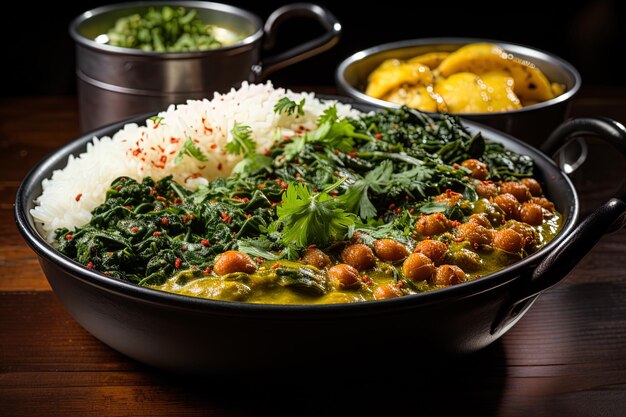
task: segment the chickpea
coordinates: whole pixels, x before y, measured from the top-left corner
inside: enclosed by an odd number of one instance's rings
[[[532,178],[523,178],[522,180],[521,178],[521,183],[527,186],[530,192],[533,197],[538,197],[542,195],[543,193],[541,186],[538,181]]]
[[[435,202],[438,202],[443,203],[449,206],[452,206],[456,204],[461,200],[463,199],[463,198],[462,194],[455,192],[451,190],[447,189],[443,194],[437,195],[434,199]]]
[[[410,253],[408,249],[403,245],[397,241],[392,239],[379,239],[374,242],[374,247],[377,257],[384,261],[395,262],[404,260]]]
[[[495,197],[498,193],[498,189],[496,185],[491,181],[482,181],[476,184],[475,190],[480,198],[484,198]]]
[[[472,172],[471,176],[476,179],[480,180],[484,180],[488,177],[489,173],[487,167],[487,165],[480,161],[476,159],[470,159],[463,161],[461,165],[466,168],[471,170]]]
[[[459,267],[464,270],[471,271],[477,270],[481,267],[482,263],[481,257],[476,253],[470,250],[463,248],[457,250],[449,252],[448,256],[446,257],[446,261]]]
[[[415,227],[416,231],[423,236],[432,236],[440,234],[445,232],[449,230],[451,226],[451,223],[443,213],[435,213],[421,217],[418,220]]]
[[[225,275],[230,273],[241,272],[252,274],[257,270],[257,266],[249,255],[235,250],[230,250],[216,256],[213,270],[219,275]]]
[[[343,249],[341,253],[341,259],[348,264],[360,271],[373,268],[376,264],[376,259],[372,250],[367,246],[363,244],[350,244]]]
[[[544,208],[552,213],[555,211],[555,207],[553,203],[546,198],[544,197],[533,197],[531,200],[532,202],[537,204]]]
[[[332,285],[338,288],[343,289],[350,289],[360,287],[361,283],[359,273],[355,268],[349,265],[345,264],[339,264],[333,266],[329,268],[328,273],[329,278]]]
[[[412,253],[404,262],[402,268],[403,275],[407,278],[416,281],[422,281],[426,280],[429,281],[435,271],[435,267],[431,259],[421,253]]]
[[[543,221],[543,208],[539,205],[535,203],[531,202],[526,202],[522,204],[520,211],[520,220],[528,224],[536,226],[541,225]]]
[[[457,230],[458,236],[465,240],[469,241],[473,245],[486,245],[490,244],[493,238],[493,231],[487,228],[477,224],[473,222],[468,222],[462,224],[458,226]]]
[[[440,241],[428,239],[418,242],[415,251],[417,253],[421,253],[430,258],[432,262],[436,263],[442,260],[447,252],[448,246],[444,243]]]
[[[445,264],[438,267],[435,274],[433,283],[437,285],[448,286],[457,284],[462,283],[465,279],[465,274],[462,269],[455,265],[449,265]]]
[[[401,297],[403,294],[401,290],[394,285],[388,284],[390,285],[383,285],[378,287],[374,292],[374,297],[376,300],[396,298]]]
[[[517,219],[519,216],[519,203],[517,199],[512,194],[507,193],[496,196],[494,201],[499,208],[502,209],[507,219]]]
[[[531,248],[535,246],[538,242],[538,235],[534,228],[528,224],[513,220],[506,221],[505,227],[514,230],[522,236],[524,240],[524,248]]]
[[[484,213],[476,213],[474,214],[473,214],[469,217],[468,222],[474,223],[488,229],[492,228],[492,224]]]
[[[510,194],[514,196],[519,202],[524,202],[530,200],[531,196],[529,189],[527,186],[520,182],[515,182],[505,182],[500,185],[500,194]]]
[[[517,253],[521,251],[524,246],[524,240],[523,236],[512,229],[500,229],[495,233],[493,242],[494,246],[502,250],[513,253]]]
[[[324,252],[319,249],[315,248],[309,248],[304,251],[302,258],[302,261],[307,264],[315,267],[319,269],[322,269],[329,265],[331,262],[330,258]]]

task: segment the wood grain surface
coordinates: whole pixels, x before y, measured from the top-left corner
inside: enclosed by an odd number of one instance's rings
[[[544,293],[520,322],[500,340],[477,354],[453,362],[432,364],[427,368],[409,368],[386,358],[373,358],[372,366],[382,363],[387,369],[369,377],[344,375],[340,366],[326,378],[310,378],[294,370],[293,378],[279,380],[263,375],[231,380],[198,379],[168,374],[144,366],[108,348],[80,327],[54,297],[35,256],[17,232],[12,211],[15,193],[23,177],[42,157],[79,134],[76,99],[58,98],[0,98],[0,416],[283,416],[456,415],[497,416],[626,416],[626,230],[606,236],[564,281]],[[589,162],[572,175],[587,213],[609,196],[626,175],[624,158],[596,140],[591,141]],[[588,88],[580,93],[571,111],[574,116],[604,115],[626,123],[626,89]]]

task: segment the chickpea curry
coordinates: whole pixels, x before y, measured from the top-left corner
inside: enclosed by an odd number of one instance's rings
[[[56,232],[58,249],[65,255],[105,275],[165,291],[218,300],[281,304],[345,303],[392,298],[443,288],[473,280],[504,268],[540,249],[558,233],[563,219],[533,176],[533,162],[528,156],[517,154],[466,130],[456,118],[445,114],[434,118],[405,107],[343,119],[338,117],[335,106],[329,106],[319,120],[317,129],[277,138],[269,151],[259,155],[245,125],[234,125],[232,145],[226,151],[243,157],[230,177],[215,179],[190,191],[168,177],[158,180],[121,177],[112,182],[104,203],[93,210],[91,222],[74,230],[60,229]],[[276,105],[275,112],[296,111],[298,104],[285,98]]]

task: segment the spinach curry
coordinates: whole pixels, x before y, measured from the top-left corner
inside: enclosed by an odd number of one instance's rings
[[[339,119],[332,105],[322,115],[315,130],[277,139],[267,153],[258,154],[248,126],[236,124],[232,131],[233,139],[225,150],[243,157],[230,177],[216,179],[192,192],[167,177],[156,181],[146,177],[140,182],[125,176],[113,181],[103,204],[93,211],[91,222],[75,230],[56,230],[58,250],[76,261],[106,275],[153,288],[197,297],[257,303],[301,304],[352,302],[397,297],[463,283],[502,269],[542,247],[557,234],[561,226],[561,216],[544,196],[539,182],[533,179],[533,162],[529,157],[506,150],[502,145],[484,140],[480,134],[471,135],[453,116],[442,115],[434,119],[416,111],[404,108],[365,115],[355,119]],[[300,112],[303,105],[284,98],[274,107],[276,112]],[[199,158],[203,156],[199,149],[186,149],[187,154]]]

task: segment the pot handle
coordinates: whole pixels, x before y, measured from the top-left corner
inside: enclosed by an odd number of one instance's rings
[[[613,198],[604,203],[587,217],[549,254],[533,270],[526,272],[531,277],[522,280],[492,325],[491,333],[494,334],[511,325],[522,310],[541,292],[556,284],[571,272],[582,257],[588,253],[602,237],[603,235],[620,229],[626,225],[626,183],[624,183]],[[572,140],[578,140],[584,136],[593,136],[608,142],[626,156],[626,128],[619,122],[606,118],[576,118],[568,121],[559,126],[550,136],[541,148],[543,152],[552,156]]]
[[[294,3],[280,7],[269,16],[264,26],[265,35],[263,48],[267,50],[272,48],[275,44],[277,30],[284,21],[296,17],[306,17],[316,19],[326,31],[323,35],[271,57],[264,59],[260,64],[254,65],[252,69],[254,81],[261,81],[273,72],[321,53],[333,47],[338,41],[342,30],[342,26],[333,14],[326,7],[310,3]]]

